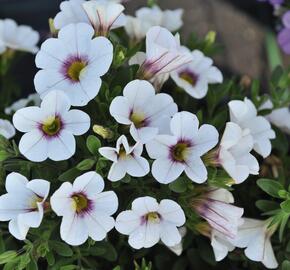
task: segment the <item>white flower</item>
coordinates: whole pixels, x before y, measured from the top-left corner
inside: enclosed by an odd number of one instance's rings
[[[156,138],[145,145],[148,153],[151,158],[156,159],[153,164],[152,169],[152,173],[155,179],[160,183],[167,184],[175,180],[185,171],[186,175],[194,182],[199,183],[206,181],[207,177],[207,171],[201,157],[216,145],[218,141],[218,132],[212,125],[202,125],[199,129],[199,122],[197,118],[194,114],[187,112],[179,112],[174,115],[170,124],[171,131],[173,135],[159,135],[155,137]]]
[[[29,103],[33,103],[33,105],[38,106],[40,105],[41,101],[39,94],[35,93],[36,94],[31,94],[26,98],[21,99],[15,102],[10,106],[6,108],[5,109],[5,114],[10,115],[20,109],[26,107]]]
[[[6,120],[0,119],[0,135],[1,135],[7,139],[10,139],[15,136],[16,131],[15,130],[14,126],[12,125],[10,121]]]
[[[88,17],[82,5],[85,1],[86,0],[68,0],[70,1],[65,1],[61,2],[60,7],[60,12],[55,16],[54,21],[54,25],[56,29],[60,29],[67,25],[74,23],[81,23],[81,22],[85,23],[90,24],[89,18]]]
[[[199,215],[203,218],[209,223],[211,227],[224,235],[232,239],[237,236],[238,228],[243,222],[241,218],[243,214],[243,209],[230,204],[234,203],[234,199],[231,193],[224,189],[212,189],[198,197],[194,198],[192,201],[192,205]]]
[[[199,50],[195,50],[191,53],[193,60],[188,64],[183,66],[176,70],[171,73],[171,77],[179,87],[183,88],[188,94],[195,98],[200,99],[206,96],[208,89],[208,84],[218,83],[222,83],[223,79],[223,76],[219,69],[213,66],[213,62],[211,58],[205,57],[203,53]],[[190,52],[187,48],[184,47],[184,50]]]
[[[123,92],[123,96],[116,97],[112,102],[110,106],[110,113],[115,119],[119,123],[126,125],[130,125],[130,132],[134,140],[145,143],[154,138],[159,133],[166,132],[169,128],[169,122],[171,118],[177,111],[177,106],[170,95],[166,94],[155,94],[155,90],[149,82],[141,80],[134,80],[127,84]]]
[[[235,247],[231,242],[227,236],[214,229],[212,229],[211,234],[211,245],[213,249],[216,261],[220,261],[224,259],[228,254],[228,252],[232,252],[235,248]]]
[[[245,255],[251,260],[263,263],[266,268],[273,269],[277,268],[278,264],[271,244],[271,237],[277,228],[274,226],[268,227],[271,221],[269,220],[264,221],[246,218],[243,220],[245,221],[243,225],[239,227],[238,235],[236,237],[233,242],[234,246],[241,248],[245,248]]]
[[[257,116],[257,111],[252,101],[245,97],[244,101],[236,100],[229,102],[230,116],[231,122],[237,123],[242,129],[249,129],[254,141],[254,145],[253,149],[259,154],[263,156],[264,158],[268,156],[271,152],[271,148],[272,148],[270,140],[275,138],[275,132],[271,128],[269,121],[265,117],[261,116]]]
[[[4,50],[9,49],[23,51],[34,53],[36,53],[38,50],[37,44],[39,40],[39,35],[37,31],[33,30],[30,26],[22,25],[18,25],[14,20],[10,19],[5,19],[0,21],[0,53],[6,51]]]
[[[47,181],[39,179],[28,181],[23,175],[16,173],[12,173],[7,176],[5,185],[7,193],[0,197],[0,221],[9,221],[9,232],[16,238],[20,240],[25,240],[30,227],[35,228],[39,227],[43,218],[44,210],[44,204],[49,192],[50,187],[50,183]]]
[[[128,241],[131,246],[136,249],[149,248],[158,243],[160,239],[167,246],[172,247],[181,242],[182,238],[177,228],[181,226],[185,223],[185,216],[181,207],[175,202],[171,200],[165,199],[158,203],[155,198],[150,197],[139,197],[132,202],[132,210],[123,211],[117,216],[115,228],[122,234],[129,235],[129,239]]]
[[[97,35],[102,35],[106,36],[110,30],[124,26],[126,22],[126,18],[124,14],[123,15],[124,8],[121,4],[108,1],[96,1],[90,0],[92,1],[87,1],[83,3],[83,7],[88,16],[91,23],[94,28]]]
[[[236,184],[239,184],[248,178],[249,174],[257,175],[259,172],[259,164],[256,158],[252,155],[250,153],[253,148],[253,139],[250,133],[249,129],[242,130],[238,125],[232,122],[227,122],[225,130],[223,136],[221,140],[218,152],[217,161],[226,171],[234,180]]]
[[[13,123],[16,129],[25,133],[20,140],[19,147],[20,152],[27,158],[32,161],[38,162],[43,161],[49,158],[55,161],[65,160],[74,155],[76,147],[75,136],[81,135],[87,132],[90,126],[90,119],[87,114],[79,110],[70,110],[70,103],[68,98],[60,91],[52,91],[43,100],[40,107],[28,107],[18,110],[13,117]]]
[[[117,141],[116,148],[108,147],[103,147],[99,149],[100,154],[109,160],[113,161],[111,168],[108,175],[108,179],[112,181],[116,181],[120,180],[125,177],[126,173],[134,177],[141,177],[146,175],[149,173],[150,169],[148,161],[144,158],[141,155],[143,151],[143,147],[142,143],[138,142],[132,147],[129,146],[126,136],[122,135]]]
[[[73,106],[84,106],[98,94],[102,81],[100,77],[107,72],[111,64],[113,56],[113,47],[110,41],[103,37],[97,37],[93,39],[94,31],[92,27],[83,23],[71,24],[61,29],[57,38],[51,38],[47,40],[42,44],[41,49],[36,56],[36,63],[37,67],[42,69],[36,75],[34,80],[35,88],[42,98],[49,92],[53,90],[61,90],[69,97]]]
[[[185,52],[182,48],[180,44],[180,39],[178,34],[174,37],[167,29],[157,26],[155,26],[150,28],[146,35],[146,59],[141,66],[139,70],[139,76],[148,80],[155,76],[173,71],[173,70],[177,69],[183,65],[188,63],[192,61],[192,56],[189,52]]]
[[[132,40],[139,41],[145,37],[147,32],[151,27],[156,26],[161,26],[168,29],[169,31],[173,32],[179,29],[183,24],[182,19],[183,11],[182,9],[170,10],[166,10],[162,11],[157,5],[151,8],[147,7],[143,7],[136,11],[136,17],[128,16],[126,20],[125,30]]]
[[[84,174],[75,179],[74,183],[65,182],[61,186],[52,196],[50,201],[53,211],[59,216],[63,216],[60,231],[60,233],[62,240],[74,246],[83,244],[89,237],[96,241],[100,241],[104,239],[109,231],[114,228],[115,222],[111,216],[117,211],[118,205],[118,199],[116,195],[113,191],[108,191],[102,192],[104,188],[104,182],[101,176],[95,172],[92,171]]]

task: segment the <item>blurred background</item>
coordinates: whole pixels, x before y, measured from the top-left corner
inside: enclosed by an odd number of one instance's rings
[[[184,19],[184,27],[181,33],[186,36],[195,31],[197,35],[203,37],[208,31],[213,30],[217,32],[217,40],[222,46],[222,52],[215,59],[217,65],[222,69],[225,74],[232,75],[246,75],[264,80],[269,74],[265,45],[265,34],[268,29],[277,30],[277,26],[273,14],[273,8],[265,2],[259,2],[255,0],[159,0],[158,3],[164,9],[169,9],[182,8],[185,10]],[[60,0],[0,0],[0,18],[14,18],[18,23],[30,25],[41,33],[42,39],[46,38],[48,27],[48,17],[52,17],[52,19],[59,10]],[[126,4],[126,13],[133,14],[134,10],[142,6],[146,5],[146,0],[132,0]],[[31,74],[26,74],[26,72],[36,72],[31,67],[19,75],[24,84],[23,86],[28,89],[33,87],[31,80],[24,80],[32,77]],[[24,64],[34,66],[33,57]],[[285,55],[283,61],[290,63],[289,59]]]

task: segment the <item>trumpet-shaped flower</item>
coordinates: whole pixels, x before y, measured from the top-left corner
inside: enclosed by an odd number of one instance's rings
[[[126,136],[122,135],[117,141],[115,148],[109,147],[103,147],[99,149],[100,154],[109,160],[113,161],[111,168],[108,175],[108,179],[112,181],[116,181],[120,180],[125,177],[126,173],[134,177],[140,177],[144,176],[149,173],[150,169],[148,161],[145,158],[141,157],[143,150],[143,144],[138,142],[134,146],[130,147]]]
[[[242,182],[248,178],[249,174],[257,175],[259,172],[259,164],[255,157],[252,155],[250,153],[253,148],[253,139],[250,134],[250,130],[246,129],[242,130],[238,125],[232,122],[228,122],[225,129],[220,145],[218,152],[217,161],[235,181],[238,184]]]
[[[15,136],[16,131],[15,130],[14,126],[12,125],[10,121],[6,120],[0,119],[0,135],[1,135],[7,139],[10,139]]]
[[[178,34],[174,37],[166,28],[155,26],[150,28],[146,35],[146,59],[140,67],[139,72],[139,77],[149,80],[158,75],[171,72],[188,63],[192,61],[192,55],[188,52],[183,49],[180,44],[180,39]]]
[[[93,39],[94,31],[90,25],[83,23],[67,25],[59,31],[58,38],[51,38],[47,40],[42,44],[41,49],[36,56],[36,63],[37,67],[43,69],[37,72],[34,80],[35,88],[42,98],[49,92],[55,89],[62,91],[69,97],[73,106],[84,106],[98,94],[102,82],[100,77],[107,72],[111,64],[113,56],[113,47],[110,41],[103,37],[97,37]]]
[[[237,235],[233,242],[234,246],[241,248],[245,248],[245,255],[251,260],[263,263],[266,268],[273,269],[277,268],[278,264],[271,244],[271,237],[276,229],[275,225],[273,226],[269,226],[271,221],[267,220],[265,221],[246,218],[243,220],[245,221],[243,225],[239,227],[239,230]]]
[[[172,247],[180,243],[183,238],[177,228],[181,226],[185,223],[185,216],[181,207],[175,202],[171,200],[165,199],[158,203],[155,198],[150,197],[146,197],[139,197],[132,202],[132,209],[130,210],[124,211],[119,214],[116,219],[116,229],[121,233],[129,236],[129,245],[136,249],[149,248],[157,244],[161,240],[167,247]]]
[[[36,53],[38,50],[37,44],[39,40],[39,35],[37,31],[33,30],[30,26],[22,25],[18,25],[14,20],[10,19],[0,20],[0,54],[8,49],[23,51],[27,52]]]
[[[218,83],[222,83],[223,79],[223,76],[219,69],[213,66],[213,62],[211,58],[205,57],[203,53],[199,50],[195,50],[191,53],[193,60],[188,64],[183,66],[176,70],[171,73],[171,77],[175,82],[178,86],[185,90],[188,94],[197,99],[200,99],[206,96],[208,89],[208,84]],[[190,52],[187,48],[184,47],[184,50]]]
[[[84,174],[75,179],[74,183],[65,182],[61,186],[52,196],[50,201],[52,209],[58,216],[62,216],[62,221],[60,231],[60,233],[62,240],[73,246],[81,245],[90,237],[96,241],[100,241],[104,239],[109,231],[114,228],[115,222],[111,216],[117,211],[118,205],[118,199],[116,195],[113,191],[107,191],[103,192],[104,186],[104,182],[101,176],[95,172],[92,171]]]
[[[170,127],[172,135],[157,135],[154,140],[151,141],[146,144],[146,148],[148,153],[151,158],[156,159],[153,164],[152,169],[152,173],[155,179],[160,183],[167,184],[175,180],[185,171],[186,175],[193,181],[199,183],[206,181],[207,177],[207,171],[201,157],[216,145],[218,141],[218,132],[212,125],[203,125],[199,128],[199,122],[197,118],[194,114],[187,112],[179,112],[174,115],[170,123]]]
[[[49,158],[55,161],[65,160],[71,157],[75,153],[76,145],[74,135],[78,136],[87,132],[90,126],[90,117],[85,113],[79,110],[69,110],[71,105],[69,100],[61,91],[53,91],[46,96],[39,107],[34,106],[21,109],[16,112],[13,117],[13,123],[17,130],[25,133],[22,137],[19,144],[19,149],[22,154],[31,161],[40,162]]]
[[[212,189],[198,197],[194,198],[192,201],[192,205],[195,211],[203,218],[209,223],[212,228],[226,236],[233,239],[236,237],[238,231],[238,227],[243,223],[243,219],[241,218],[243,214],[243,208],[237,207],[231,204],[234,203],[234,199],[231,193],[224,189]]]
[[[110,106],[110,113],[115,119],[119,123],[126,125],[130,125],[130,132],[135,141],[145,143],[153,139],[158,133],[167,132],[169,128],[169,123],[171,118],[177,111],[177,106],[170,95],[166,94],[155,94],[155,90],[149,82],[141,80],[134,80],[127,84],[123,92],[123,96],[116,97],[112,102]]]
[[[115,29],[124,26],[126,22],[126,16],[122,13],[124,10],[124,6],[120,4],[109,1],[105,1],[101,0],[97,1],[90,0],[92,1],[87,1],[83,3],[83,7],[91,23],[94,28],[97,35],[102,35],[106,36],[111,29]]]
[[[50,187],[50,183],[47,181],[39,179],[28,181],[26,177],[18,173],[12,173],[7,176],[5,186],[7,193],[0,197],[0,221],[9,221],[9,232],[16,238],[20,240],[25,240],[30,227],[35,228],[39,227],[43,218],[45,203],[45,201],[48,195]]]
[[[163,11],[156,5],[151,8],[147,7],[143,7],[136,11],[136,17],[128,16],[127,15],[125,29],[130,38],[135,41],[140,41],[145,37],[147,32],[151,27],[156,26],[160,26],[165,28],[172,32],[178,30],[183,24],[182,19],[183,11],[182,9],[170,10],[165,10]]]
[[[244,101],[236,100],[229,102],[230,115],[231,121],[239,125],[243,129],[249,129],[251,134],[253,138],[254,144],[253,149],[259,154],[265,158],[271,153],[271,148],[272,148],[270,140],[275,138],[275,132],[271,128],[269,121],[265,117],[257,115],[257,110],[255,106],[252,101],[245,97]]]

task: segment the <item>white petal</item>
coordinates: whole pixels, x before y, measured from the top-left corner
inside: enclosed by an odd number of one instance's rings
[[[185,221],[185,216],[183,211],[179,204],[171,200],[165,199],[163,199],[160,203],[159,207],[158,212],[161,216],[163,220],[169,223],[173,224],[178,227],[184,225]]]
[[[90,119],[89,115],[79,110],[71,110],[64,115],[63,115],[62,119],[64,123],[65,127],[65,129],[69,131],[74,135],[81,135],[87,132],[90,126]]]
[[[7,176],[5,184],[6,191],[13,194],[22,193],[25,188],[26,188],[26,183],[27,185],[28,181],[26,177],[18,173],[12,172]]]
[[[26,186],[28,188],[34,192],[37,196],[42,198],[45,200],[47,197],[49,193],[50,187],[50,182],[49,182],[45,180],[39,179],[35,179],[30,181],[29,181]]]
[[[115,148],[109,147],[100,147],[102,148],[98,148],[100,149],[98,150],[101,155],[107,159],[114,162],[117,162],[118,158],[118,156]]]
[[[115,192],[111,191],[106,191],[99,194],[96,194],[92,199],[94,202],[94,211],[108,215],[112,215],[117,211],[118,207],[118,198]]]
[[[16,218],[14,219],[12,219],[9,223],[9,231],[13,236],[19,240],[25,240],[26,238],[27,232],[28,234],[29,227],[23,224],[19,224]]]
[[[37,228],[40,226],[43,216],[43,209],[42,207],[41,211],[35,211],[19,214],[17,218],[18,218],[18,224],[23,225],[27,226],[25,227],[30,227]]]
[[[57,161],[66,160],[73,156],[75,154],[76,148],[76,144],[74,136],[69,132],[65,130],[63,130],[55,137],[46,139],[48,144],[48,157],[52,160]]]
[[[175,225],[172,224],[167,222],[162,222],[162,227],[160,233],[161,241],[167,246],[172,247],[180,243],[182,239],[180,234],[178,230]]]
[[[22,154],[28,159],[35,162],[40,162],[46,160],[48,156],[48,150],[49,152],[48,145],[48,141],[44,135],[38,130],[33,130],[23,135],[19,143],[19,149]]]
[[[175,180],[181,175],[185,168],[185,165],[182,163],[172,161],[167,158],[161,158],[156,160],[155,160],[152,166],[152,174],[153,176],[159,183],[166,184],[173,182]]]
[[[271,269],[275,269],[279,266],[274,253],[273,250],[269,237],[268,239],[267,237],[265,245],[265,250],[264,257],[262,261],[262,263],[267,267],[265,268]]]
[[[137,214],[140,216],[142,216],[147,213],[152,212],[156,212],[158,209],[159,204],[157,203],[156,199],[148,196],[144,196],[146,197],[140,197],[136,199],[132,202],[132,210]]]
[[[118,181],[125,177],[126,173],[126,169],[124,165],[124,162],[118,161],[113,163],[108,174],[108,179],[113,182]]]
[[[155,137],[158,133],[158,128],[152,127],[147,127],[139,128],[137,129],[134,124],[131,124],[130,129],[130,133],[133,138],[136,142],[140,142],[144,144],[155,138]]]
[[[134,211],[129,210],[121,212],[118,216],[117,215],[115,227],[117,231],[123,234],[128,235],[129,235],[138,228],[141,224],[141,217],[134,212]]]
[[[173,136],[165,135],[157,135],[154,139],[154,140],[149,141],[146,145],[146,149],[150,158],[154,159],[161,158],[167,158],[169,155],[170,151],[170,147],[176,144],[177,143],[177,139]]]
[[[131,155],[126,158],[123,163],[126,167],[127,173],[132,176],[137,177],[142,177],[148,174],[150,170],[149,164],[147,160],[145,158],[137,156]]]
[[[193,181],[197,183],[202,183],[206,181],[207,179],[207,170],[203,162],[200,158],[193,158],[195,159],[188,160],[186,163],[185,172],[188,177]]]
[[[128,100],[124,97],[119,96],[115,98],[114,98],[110,106],[110,114],[114,117],[117,122],[123,124],[127,125],[131,124],[130,115],[131,109]]]
[[[197,118],[194,114],[187,112],[183,111],[175,114],[172,119],[170,125],[172,133],[177,137],[184,140],[191,140],[197,134],[199,122]]]
[[[90,199],[94,199],[97,195],[98,194],[103,191],[104,187],[104,181],[102,177],[97,173],[93,171],[92,171],[85,173],[80,176],[76,178],[73,184],[73,191],[76,192],[82,192],[86,194]]]

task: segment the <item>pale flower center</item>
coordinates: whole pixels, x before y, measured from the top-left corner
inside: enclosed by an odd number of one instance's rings
[[[118,155],[119,159],[124,159],[128,156],[127,155],[126,151],[123,145],[121,145],[120,148]]]
[[[38,207],[37,208],[37,203],[43,202],[42,201],[43,199],[37,196],[36,196],[30,201],[30,205],[29,203],[31,209],[37,209]]]
[[[43,132],[47,135],[49,136],[53,136],[59,133],[60,130],[62,126],[61,120],[60,118],[56,116],[53,116],[48,118],[43,122],[41,127]]]
[[[73,207],[77,213],[80,213],[86,211],[89,207],[89,201],[87,197],[83,194],[79,193],[80,194],[75,194],[71,197],[73,201]]]
[[[158,212],[150,212],[146,214],[145,219],[148,222],[153,223],[157,224],[155,223],[160,223],[160,220],[161,218]]]
[[[80,81],[80,75],[83,69],[86,67],[87,63],[85,61],[79,60],[77,61],[75,61],[70,64],[67,69],[67,76],[72,80],[78,82],[76,81]]]
[[[188,70],[184,70],[179,73],[179,77],[183,80],[187,82],[193,86],[195,86],[197,82],[198,78],[198,76],[192,72]]]
[[[146,126],[146,118],[144,114],[145,113],[136,112],[132,112],[130,116],[130,119],[134,124],[136,128],[141,128]]]
[[[181,142],[171,147],[171,156],[174,161],[183,162],[185,161],[189,153],[189,144],[186,142]]]

